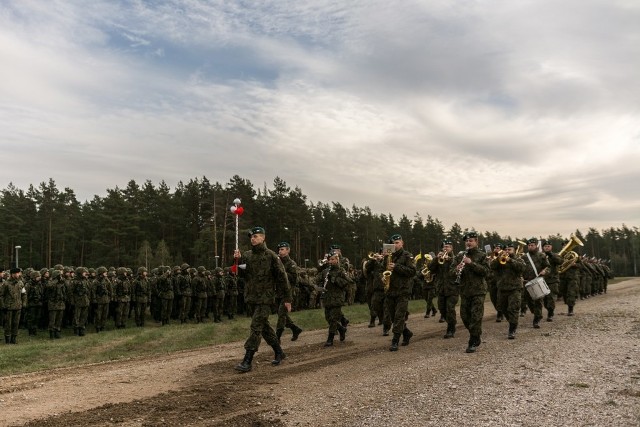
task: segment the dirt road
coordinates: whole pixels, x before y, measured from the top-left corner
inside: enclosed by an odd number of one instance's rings
[[[468,335],[460,324],[455,339],[442,340],[445,327],[434,318],[410,317],[409,324],[415,335],[410,345],[395,353],[388,352],[390,338],[381,336],[381,328],[370,329],[364,325],[350,325],[346,342],[324,349],[325,331],[304,332],[298,342],[282,341],[288,357],[279,368],[271,366],[272,351],[264,342],[255,358],[253,371],[238,375],[232,368],[243,356],[242,343],[234,343],[164,356],[4,377],[0,379],[0,425],[69,426],[144,426],[167,425],[224,426],[461,426],[543,426],[547,425],[640,426],[640,278],[611,285],[608,294],[578,302],[575,317],[565,317],[566,306],[559,304],[554,322],[543,322],[541,330],[531,328],[532,314],[522,318],[516,341],[506,340],[508,324],[495,322],[492,308],[487,304],[482,345],[476,354],[464,354]]]

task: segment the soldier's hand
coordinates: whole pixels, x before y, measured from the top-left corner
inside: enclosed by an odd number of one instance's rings
[[[389,271],[393,270],[395,266],[395,263],[392,262],[388,264],[388,267]]]
[[[285,302],[284,305],[287,310],[287,312],[291,312],[291,303],[287,302]]]
[[[239,250],[237,249],[235,250],[234,251],[234,258],[240,258],[241,256],[241,254]]]

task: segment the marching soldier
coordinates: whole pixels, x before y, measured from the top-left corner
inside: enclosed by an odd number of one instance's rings
[[[523,285],[522,275],[526,267],[524,261],[519,257],[515,257],[515,246],[517,245],[512,242],[507,244],[505,248],[493,258],[490,264],[491,269],[496,282],[497,292],[496,302],[497,308],[506,318],[509,324],[508,339],[515,339],[516,330],[518,325],[520,308],[520,303]]]
[[[327,265],[329,266],[322,271],[324,293],[323,297],[324,301],[325,318],[328,324],[328,338],[323,347],[328,347],[332,346],[336,332],[340,334],[340,341],[345,341],[347,328],[340,322],[343,317],[342,308],[345,304],[345,288],[348,286],[349,280],[345,271],[340,264],[339,260],[339,256],[337,252],[330,252],[327,258]]]
[[[550,264],[546,256],[538,251],[538,239],[532,238],[527,241],[527,251],[522,257],[523,261],[525,262],[526,268],[523,276],[525,284],[539,276],[545,276],[550,268]],[[533,300],[529,293],[530,292],[524,292],[524,298],[530,311],[534,314],[533,325],[534,328],[540,328],[539,324],[542,317],[542,299]]]
[[[302,331],[301,328],[294,324],[284,304],[284,295],[282,291],[277,296],[276,294],[278,309],[278,319],[276,329],[276,334],[279,341],[284,331],[285,327],[291,329],[292,333],[291,341],[296,341]],[[280,242],[277,247],[278,251],[278,255],[284,266],[292,292],[292,299],[293,297],[293,290],[298,287],[298,268],[296,264],[290,257],[290,246],[288,242]]]
[[[249,233],[251,249],[243,253],[238,250],[234,251],[234,257],[239,260],[238,265],[245,267],[238,270],[239,275],[245,279],[246,301],[253,306],[253,310],[250,335],[245,343],[245,355],[243,361],[234,368],[240,372],[247,372],[251,370],[253,357],[259,347],[262,337],[273,348],[275,356],[272,362],[274,366],[279,365],[286,356],[281,348],[276,335],[269,323],[269,317],[272,305],[276,304],[276,295],[283,294],[284,304],[287,310],[291,311],[291,291],[283,264],[275,253],[267,248],[265,241],[265,230],[261,227],[253,227]]]
[[[370,302],[369,304],[370,318],[369,328],[375,327],[376,318],[378,318],[379,324],[382,324],[384,319],[384,285],[382,281],[382,274],[385,269],[383,262],[384,256],[380,253],[374,253],[366,262],[363,270],[367,280],[367,288],[370,293]],[[387,320],[383,327],[386,335],[388,335],[388,331],[391,327],[391,322]]]
[[[469,332],[470,336],[466,353],[473,353],[481,343],[482,325],[482,320],[484,312],[484,301],[487,290],[486,278],[489,272],[486,254],[478,248],[478,234],[474,231],[469,231],[462,237],[465,242],[466,251],[459,253],[451,264],[450,275],[455,278],[454,282],[460,286],[461,303],[460,308],[460,315],[465,326]]]
[[[563,264],[563,259],[556,253],[552,252],[553,249],[551,241],[544,240],[542,244],[544,254],[546,255],[549,263],[549,268],[548,272],[545,276],[545,281],[550,290],[550,294],[544,297],[543,303],[544,307],[547,311],[547,321],[549,322],[553,321],[555,309],[555,303],[559,290],[559,277],[558,268]]]
[[[394,244],[395,251],[390,255],[391,259],[387,267],[391,273],[388,290],[385,296],[384,307],[385,315],[392,323],[392,331],[393,335],[391,343],[390,351],[397,351],[401,334],[403,338],[402,345],[404,346],[408,345],[413,334],[406,325],[406,320],[408,312],[408,304],[411,293],[411,281],[416,272],[413,256],[409,252],[404,249],[404,242],[400,234],[395,234],[390,237],[390,242]]]
[[[453,241],[446,239],[441,242],[441,252],[430,262],[429,269],[436,284],[438,299],[438,307],[441,313],[441,317],[447,324],[447,330],[444,336],[445,339],[453,338],[455,334],[457,322],[456,308],[459,298],[460,288],[454,281],[449,272],[453,261]]]

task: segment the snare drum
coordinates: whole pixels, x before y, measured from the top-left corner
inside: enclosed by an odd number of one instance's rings
[[[537,300],[542,298],[550,294],[550,290],[543,277],[538,276],[525,284],[525,288],[533,300]]]

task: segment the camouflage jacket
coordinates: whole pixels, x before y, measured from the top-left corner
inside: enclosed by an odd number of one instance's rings
[[[81,276],[73,280],[71,289],[72,293],[71,299],[73,304],[77,307],[88,307],[90,302],[90,285],[89,280]]]
[[[49,281],[45,289],[45,293],[48,304],[48,310],[65,310],[65,302],[67,301],[66,292],[66,287],[65,282],[66,281],[54,278]]]
[[[350,281],[344,269],[339,265],[334,265],[327,268],[317,277],[323,277],[322,283],[317,284],[325,289],[323,296],[323,305],[328,308],[339,307],[345,305],[345,291]]]
[[[454,258],[449,271],[450,277],[455,281],[457,274],[457,267],[460,263],[466,254],[473,261],[468,264],[464,264],[460,278],[459,287],[460,285],[460,295],[467,297],[487,294],[487,288],[486,277],[490,271],[485,252],[475,248],[458,253]]]
[[[519,289],[522,289],[523,285],[522,275],[526,266],[524,261],[519,257],[511,257],[505,264],[501,264],[499,258],[496,258],[491,261],[490,267],[493,272],[493,275],[496,281],[497,289],[503,291],[511,291]]]
[[[394,266],[392,272],[388,294],[391,295],[410,295],[412,290],[412,280],[416,273],[415,263],[412,255],[402,247],[391,255]]]
[[[535,272],[533,266],[532,266],[526,251],[522,256],[522,259],[526,266],[523,276],[525,283],[535,278],[545,269],[549,270],[550,264],[545,254],[541,252],[536,250],[534,253],[528,252],[535,267]]]
[[[266,304],[273,305],[276,301],[276,295],[283,295],[284,302],[291,302],[292,298],[291,291],[286,272],[281,261],[275,252],[269,250],[263,242],[242,254],[239,264],[245,266],[245,268],[239,268],[240,277],[244,278],[245,282],[245,286],[246,302],[254,304]]]
[[[24,306],[26,309],[27,300],[27,296],[24,284],[21,279],[16,279],[11,277],[2,283],[2,293],[0,297],[2,300],[2,308],[6,310],[21,310]]]
[[[440,264],[437,257],[434,258],[429,265],[429,270],[434,278],[436,291],[439,295],[446,296],[457,296],[460,292],[459,286],[454,283],[454,279],[449,273],[452,262],[452,257],[450,257]]]

